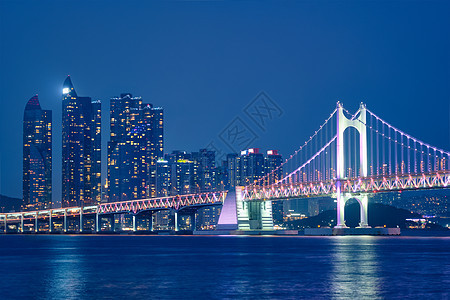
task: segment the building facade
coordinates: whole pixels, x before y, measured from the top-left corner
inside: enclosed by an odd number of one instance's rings
[[[92,101],[90,97],[82,97],[78,96],[71,81],[70,76],[68,76],[63,85],[62,112],[63,110],[62,123],[62,207],[95,205],[101,202],[101,104],[100,100]]]
[[[193,191],[198,192],[207,192],[212,191],[216,189],[216,178],[215,171],[216,173],[215,162],[215,152],[207,149],[200,149],[199,152],[192,152],[191,158],[194,164],[193,177]]]
[[[39,101],[37,94],[30,99],[26,105],[24,112],[23,125],[23,210],[38,210],[47,209],[52,207],[52,110],[42,110]]]
[[[112,202],[155,197],[158,195],[157,187],[157,161],[163,158],[163,109],[159,107],[155,108],[150,104],[144,104],[141,97],[134,97],[128,93],[124,93],[118,97],[110,99],[110,125],[111,131],[110,140],[108,143],[108,177],[107,181],[108,191],[108,201]]]
[[[171,186],[171,179],[170,181],[171,173],[171,167],[168,162],[168,161],[161,159],[156,162],[156,172],[157,176],[156,181],[156,185],[157,197],[165,197],[170,196]]]

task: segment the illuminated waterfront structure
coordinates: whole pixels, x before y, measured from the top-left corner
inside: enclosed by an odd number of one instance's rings
[[[77,226],[69,225],[79,223],[77,231],[82,232],[86,226],[95,232],[108,231],[115,231],[114,220],[126,219],[133,232],[141,230],[137,224],[154,212],[169,211],[174,215],[174,230],[179,231],[179,220],[189,220],[190,229],[195,229],[195,217],[199,208],[209,206],[222,206],[217,226],[217,230],[274,231],[273,212],[273,202],[298,199],[337,198],[337,222],[333,229],[327,228],[319,233],[336,235],[345,234],[400,234],[399,229],[393,228],[369,230],[367,214],[369,196],[380,193],[443,189],[448,189],[450,185],[449,152],[439,149],[420,141],[392,126],[370,111],[362,103],[355,115],[348,112],[344,116],[342,103],[338,103],[337,107],[325,121],[318,131],[274,171],[282,169],[282,178],[273,183],[272,172],[247,185],[217,192],[182,194],[185,192],[166,197],[132,200],[81,207],[7,213],[0,213],[0,225],[5,233],[12,232],[39,231],[53,232],[53,228],[63,233]],[[345,142],[348,139],[338,140],[338,134],[343,128],[338,128],[342,117],[351,116],[350,121],[363,119],[365,114],[370,115],[369,121],[362,130],[369,132],[365,145],[359,148],[368,150],[367,160],[372,167],[367,168],[365,151],[350,150],[348,159],[342,160],[340,147],[348,147]],[[356,199],[360,206],[360,223],[357,229],[346,230],[344,214],[345,202],[350,199]],[[344,166],[350,165],[352,170],[360,170],[352,173],[354,177],[336,178],[334,174],[344,174]],[[171,156],[178,164],[186,152],[178,152]],[[381,166],[387,166],[385,175],[376,174]],[[115,215],[128,214],[133,218],[115,218]],[[149,221],[145,221],[149,230],[154,230]],[[71,94],[71,89],[65,87],[64,94]],[[242,152],[242,157],[256,150]],[[167,228],[171,219],[167,212]],[[356,136],[350,136],[349,141],[356,140]],[[184,185],[186,181],[182,179],[179,184]],[[348,133],[360,134],[358,130]],[[388,132],[380,137],[379,132]],[[191,160],[185,157],[186,165]],[[383,143],[387,143],[390,147],[383,147]],[[430,201],[439,203],[437,198]],[[261,168],[261,164],[257,164],[255,168]],[[406,168],[397,168],[404,164]],[[313,210],[318,210],[315,203]],[[343,126],[354,126],[348,123]]]
[[[68,76],[63,85],[63,99],[62,104],[63,108],[62,127],[62,207],[97,205],[101,202],[101,104],[100,100],[92,101],[90,97],[82,97],[78,96],[71,81],[70,76]]]
[[[144,104],[141,97],[133,97],[130,93],[125,93],[115,98],[111,98],[110,103],[110,125],[111,131],[110,140],[108,143],[108,202],[157,197],[156,180],[156,162],[163,157],[163,109],[159,107],[155,108],[150,104]]]
[[[52,110],[42,110],[37,95],[35,95],[27,103],[24,111],[23,128],[23,210],[37,210],[52,208]]]

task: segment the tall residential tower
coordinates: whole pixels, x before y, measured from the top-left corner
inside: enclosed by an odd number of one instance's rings
[[[36,210],[52,208],[52,110],[42,110],[37,95],[29,100],[25,107],[23,125],[23,209],[28,210]]]
[[[77,95],[69,76],[64,80],[63,89],[63,98],[62,104],[63,108],[62,127],[62,207],[81,206],[86,206],[98,204],[101,200],[101,102],[98,100],[92,101],[90,97],[81,97]]]
[[[111,135],[108,144],[108,179],[107,181],[109,202],[156,197],[157,195],[156,187],[157,183],[156,164],[158,160],[163,158],[163,109],[154,107],[150,104],[144,104],[141,97],[134,97],[128,93],[124,93],[118,97],[110,99],[110,121]]]

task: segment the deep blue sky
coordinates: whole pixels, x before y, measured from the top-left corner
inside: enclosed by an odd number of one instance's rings
[[[61,90],[64,79],[69,73],[79,95],[103,100],[105,143],[108,136],[109,98],[127,91],[165,109],[165,153],[178,149],[195,151],[218,139],[219,133],[238,115],[251,126],[243,111],[244,107],[262,90],[266,91],[284,112],[282,116],[271,121],[265,132],[252,126],[258,137],[253,146],[265,149],[276,148],[286,157],[308,138],[331,112],[339,99],[349,111],[355,111],[362,100],[370,109],[395,126],[424,141],[446,150],[450,150],[450,1],[444,1],[245,1],[178,1],[164,2],[130,1],[4,1],[0,2],[0,70],[1,194],[22,197],[22,128],[23,110],[28,99],[37,93],[43,108],[53,110],[54,136],[53,145],[54,201],[61,196]]]

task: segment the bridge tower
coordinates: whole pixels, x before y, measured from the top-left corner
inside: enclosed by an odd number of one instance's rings
[[[342,184],[346,179],[344,165],[345,167],[344,142],[345,144],[344,133],[347,128],[352,127],[358,131],[360,139],[359,138],[360,150],[360,177],[366,177],[368,173],[367,148],[366,110],[366,105],[361,102],[358,115],[355,119],[348,119],[344,114],[342,103],[338,102],[337,107],[337,171],[336,185],[337,189],[337,223],[336,228],[346,228],[344,212],[345,204],[350,198],[356,198],[360,205],[360,227],[368,228],[368,195],[363,193],[358,195],[344,194],[342,192]]]

